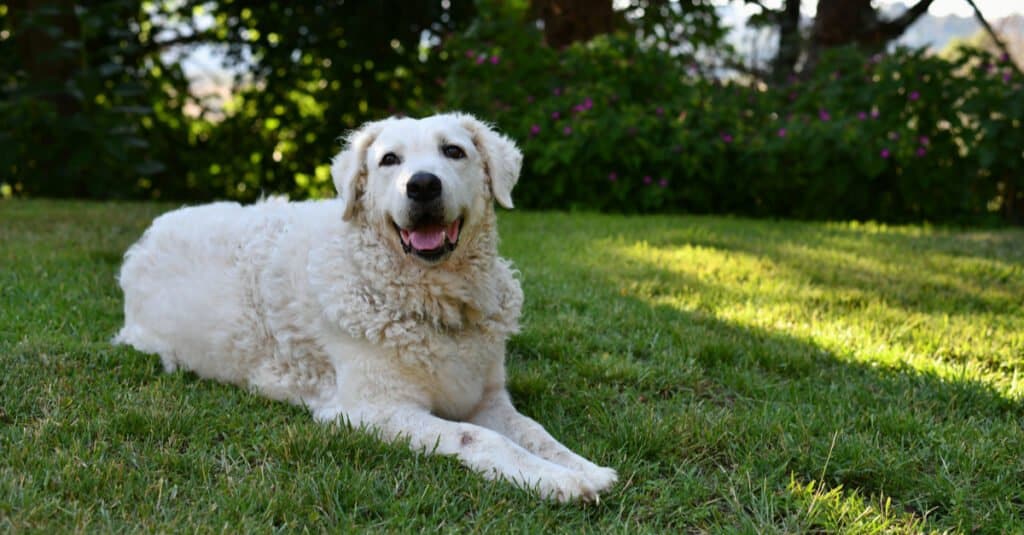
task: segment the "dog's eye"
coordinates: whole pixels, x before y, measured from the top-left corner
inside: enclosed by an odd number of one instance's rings
[[[393,153],[389,152],[384,155],[381,159],[379,163],[380,166],[391,166],[396,165],[400,163],[398,156]]]
[[[459,147],[455,145],[442,145],[442,151],[445,156],[451,159],[461,159],[466,156],[464,151]]]

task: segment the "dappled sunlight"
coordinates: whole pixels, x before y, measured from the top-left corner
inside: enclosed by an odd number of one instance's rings
[[[840,525],[845,530],[859,532],[891,531],[897,528],[911,532],[921,530],[921,518],[893,507],[891,499],[880,495],[869,501],[855,491],[846,490],[841,486],[830,488],[820,482],[812,481],[805,484],[792,479],[787,489],[787,498],[792,500],[798,505],[792,509],[799,513],[789,520],[788,531],[808,532],[821,530],[826,531],[836,530]]]
[[[613,291],[658,307],[669,307],[683,312],[705,315],[743,328],[782,334],[820,348],[838,358],[875,366],[906,367],[950,381],[976,381],[989,385],[1011,400],[1024,397],[1021,356],[1024,352],[1024,268],[1014,260],[972,254],[970,243],[1000,243],[1001,236],[975,237],[976,242],[958,243],[958,236],[939,235],[922,227],[843,226],[806,224],[789,234],[785,229],[752,238],[704,228],[673,239],[645,232],[642,240],[623,234],[591,241],[587,247],[601,254],[582,254],[574,259],[615,287]],[[953,253],[951,241],[961,250]]]

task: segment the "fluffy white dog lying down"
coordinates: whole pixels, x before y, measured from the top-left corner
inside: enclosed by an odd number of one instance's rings
[[[308,406],[319,421],[345,420],[377,430],[388,440],[409,440],[414,449],[454,456],[489,478],[503,478],[557,500],[594,500],[618,479],[614,470],[597,466],[558,443],[539,424],[515,411],[505,387],[504,346],[509,335],[516,332],[523,296],[509,262],[498,256],[494,200],[509,209],[522,158],[514,143],[467,114],[445,114],[418,120],[393,118],[367,124],[347,137],[347,147],[333,160],[332,174],[340,198],[330,201],[294,203],[273,199],[247,207],[225,202],[177,210],[159,217],[127,253],[119,279],[125,295],[125,325],[114,340],[159,355],[167,372],[183,367],[205,377],[249,387],[267,396]]]

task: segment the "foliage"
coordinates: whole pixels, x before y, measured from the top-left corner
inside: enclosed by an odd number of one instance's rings
[[[516,194],[521,207],[640,212],[728,213],[777,217],[986,222],[997,218],[1018,222],[1024,213],[1024,80],[1001,59],[965,49],[946,59],[906,50],[872,58],[845,48],[825,54],[813,76],[768,88],[739,79],[720,82],[717,64],[728,61],[721,22],[706,1],[619,3],[628,29],[558,50],[544,45],[542,32],[526,18],[530,2],[455,1],[412,10],[405,2],[248,3],[232,1],[139,2],[108,0],[73,10],[0,11],[0,66],[5,74],[0,89],[0,194],[201,200],[213,198],[253,199],[265,193],[285,193],[297,198],[332,195],[328,163],[338,149],[338,136],[365,121],[395,114],[423,115],[439,110],[466,109],[496,123],[520,142],[526,153],[525,173]],[[221,109],[194,94],[174,58],[198,43],[223,53],[236,76],[233,95]],[[25,55],[24,48],[40,41],[45,54]]]
[[[997,209],[1017,203],[1005,192],[1020,191],[1024,164],[1024,129],[1019,128],[1024,104],[1023,80],[993,57],[966,49],[954,62],[907,50],[867,57],[852,49],[836,49],[826,56],[814,76],[775,89],[699,77],[695,68],[661,51],[639,45],[628,35],[608,35],[560,52],[548,49],[513,25],[497,21],[485,35],[469,35],[451,45],[460,61],[452,67],[447,102],[490,118],[521,141],[526,153],[526,172],[517,192],[524,206],[540,208],[573,207],[611,211],[677,211],[827,219],[936,220],[985,220]]]
[[[726,58],[735,52],[726,40],[729,29],[719,15],[717,3],[709,0],[619,0],[615,2],[630,25],[625,30],[634,32],[638,40],[646,46],[652,46],[667,53],[688,58],[700,57],[706,63]]]
[[[502,483],[484,481],[451,459],[419,456],[343,426],[318,426],[304,409],[183,373],[164,374],[157,358],[108,344],[121,322],[121,300],[114,275],[124,250],[168,204],[12,201],[0,209],[0,367],[0,531],[79,532],[269,532],[451,531],[648,533],[657,532],[829,533],[1022,532],[1024,518],[1024,230],[959,232],[916,226],[749,221],[735,218],[502,212],[502,250],[520,269],[526,297],[522,330],[509,346],[510,389],[516,404],[576,451],[620,470],[621,482],[595,506],[548,504]]]
[[[331,190],[326,169],[344,131],[372,118],[395,113],[420,113],[436,105],[444,56],[433,52],[442,36],[473,16],[473,3],[466,1],[445,8],[439,1],[426,10],[400,1],[363,3],[335,1],[312,4],[273,2],[258,4],[230,1],[143,2],[128,0],[107,0],[87,5],[57,4],[13,11],[0,3],[0,56],[6,77],[0,87],[0,115],[5,119],[0,142],[0,181],[16,194],[110,198],[139,197],[180,199],[255,198],[263,192],[324,195]],[[189,85],[175,59],[198,44],[224,53],[230,72],[239,73],[232,99],[223,110],[212,109],[204,99],[191,95]]]
[[[251,70],[246,70],[224,120],[208,126],[209,136],[202,161],[188,172],[196,183],[224,183],[221,195],[251,199],[263,192],[287,193],[297,197],[330,195],[334,191],[329,178],[329,161],[339,150],[338,136],[366,121],[394,114],[424,115],[439,104],[441,78],[448,55],[436,50],[441,38],[469,20],[474,12],[472,2],[413,4],[400,0],[380,2],[253,3],[243,2],[218,2],[208,9],[215,22],[215,41],[226,46],[229,63],[251,63]]]
[[[0,182],[18,194],[93,197],[138,197],[151,183],[150,178],[168,169],[166,155],[188,144],[179,127],[188,84],[177,67],[162,65],[145,33],[129,29],[143,27],[146,17],[136,0],[109,0],[76,7],[70,12],[54,4],[30,10],[15,10],[0,4],[0,116],[4,121],[0,136]],[[167,191],[168,196],[179,197],[183,191]]]

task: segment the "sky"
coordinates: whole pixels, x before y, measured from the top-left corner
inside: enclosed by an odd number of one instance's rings
[[[1013,14],[1024,14],[1024,2],[1017,0],[973,0],[986,19],[991,20],[1004,17]],[[952,14],[964,17],[973,16],[973,10],[965,0],[935,0],[928,11],[935,16],[944,16]],[[876,1],[877,6],[897,3],[891,0]]]
[[[1013,14],[1024,14],[1024,0],[974,0],[976,4],[986,19],[990,21]],[[964,17],[973,16],[973,11],[966,0],[935,0],[929,9],[929,13],[936,16],[945,16],[953,14]],[[802,5],[802,10],[805,15],[812,17],[816,11],[817,0],[803,0]],[[874,4],[877,8],[895,4],[912,4],[914,0],[875,0]],[[776,9],[782,5],[782,0],[764,0],[763,4]],[[748,3],[746,9],[753,13],[758,12],[760,9]]]

